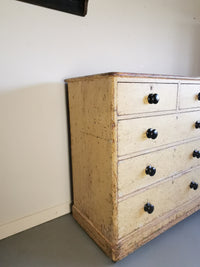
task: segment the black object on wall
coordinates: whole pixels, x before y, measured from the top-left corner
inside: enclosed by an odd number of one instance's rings
[[[85,16],[87,13],[88,0],[18,0],[16,1],[20,1],[28,3],[45,7],[69,13],[81,16]]]

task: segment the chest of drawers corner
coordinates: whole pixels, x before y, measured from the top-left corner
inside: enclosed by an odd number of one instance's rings
[[[69,115],[70,125],[73,189],[73,203],[72,212],[75,219],[89,235],[113,261],[118,261],[175,224],[200,209],[200,147],[200,79],[196,78],[173,77],[125,73],[108,73],[70,79],[66,80],[68,87]]]

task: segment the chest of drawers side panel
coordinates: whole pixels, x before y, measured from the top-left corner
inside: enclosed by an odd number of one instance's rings
[[[117,132],[116,127],[115,85],[115,78],[111,77],[91,77],[91,78],[69,81],[68,86],[69,109],[70,117],[71,147],[73,184],[73,207],[74,211],[73,214],[75,218],[88,233],[110,257],[113,249],[108,247],[116,243],[117,233],[117,151],[116,136]],[[78,213],[82,216],[80,220],[74,215]],[[101,242],[97,239],[102,237]]]

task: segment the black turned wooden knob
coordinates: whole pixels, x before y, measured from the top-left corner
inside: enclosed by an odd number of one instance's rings
[[[159,98],[160,99],[158,94],[149,94],[148,97],[148,103],[151,104],[157,104],[159,102]]]
[[[154,209],[154,206],[152,204],[148,203],[146,203],[144,207],[144,211],[150,214],[153,213]]]
[[[190,188],[194,190],[197,190],[198,188],[198,184],[195,182],[191,182],[190,184]]]
[[[200,158],[200,151],[196,150],[194,150],[193,153],[193,157]]]
[[[156,173],[156,168],[153,167],[149,165],[149,166],[146,167],[145,172],[147,175],[154,176]]]
[[[146,133],[147,138],[156,139],[158,135],[158,131],[155,129],[149,128]]]
[[[200,102],[200,93],[198,93],[198,99]]]
[[[196,121],[195,124],[195,128],[198,128],[196,129],[200,128],[200,121]]]

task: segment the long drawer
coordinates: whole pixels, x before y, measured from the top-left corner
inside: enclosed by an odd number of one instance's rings
[[[200,140],[197,140],[184,144],[157,151],[128,159],[124,160],[118,162],[118,193],[119,197],[130,193],[143,187],[148,186],[163,178],[172,176],[182,171],[192,168],[192,167],[200,165],[200,158],[193,157],[193,150],[200,150]]]
[[[118,98],[117,104],[118,108],[118,114],[121,115],[139,113],[152,112],[170,110],[175,110],[177,101],[177,84],[153,83],[118,83],[118,92],[117,90]],[[156,94],[159,98],[159,102],[155,104],[154,103],[150,104],[148,101],[148,96],[151,94]]]
[[[200,136],[200,129],[195,129],[195,122],[200,120],[200,111],[196,112],[192,112],[177,114],[161,116],[149,117],[136,119],[122,120],[118,121],[118,155],[121,156],[136,152],[142,151],[164,145]],[[147,133],[148,129],[157,129],[158,135],[156,139],[147,138],[146,132]]]
[[[193,182],[200,183],[200,169],[198,168],[179,177],[175,179],[171,179],[147,190],[141,193],[120,202],[118,208],[118,224],[119,238],[124,236],[145,225],[155,219],[161,216],[192,199],[200,196],[200,188],[194,190],[190,188],[190,183]],[[148,203],[154,206],[154,211],[150,214],[144,211],[144,206]]]

